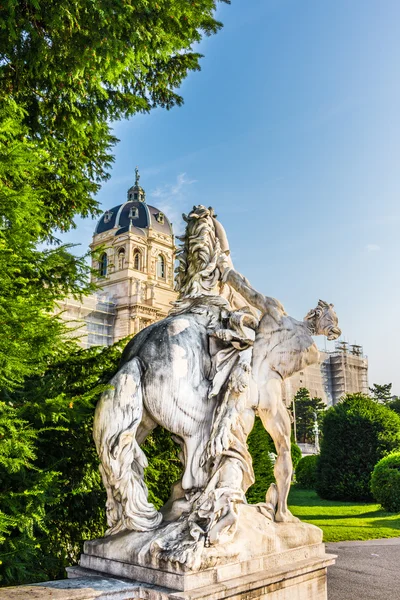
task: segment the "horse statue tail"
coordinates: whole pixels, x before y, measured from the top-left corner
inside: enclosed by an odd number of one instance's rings
[[[143,403],[141,382],[143,369],[139,359],[135,357],[120,368],[116,375],[110,381],[110,388],[103,393],[96,408],[94,420],[93,435],[100,461],[100,470],[107,493],[107,520],[109,527],[105,535],[111,535],[124,530],[146,531],[157,528],[163,517],[148,500],[148,491],[144,481],[144,469],[147,465],[147,459],[137,442],[136,437],[137,430],[141,422],[143,413]]]

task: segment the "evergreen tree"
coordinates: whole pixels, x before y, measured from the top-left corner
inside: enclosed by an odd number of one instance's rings
[[[320,427],[321,419],[326,407],[323,401],[319,398],[311,398],[309,392],[306,388],[300,388],[294,397],[296,425],[296,432],[297,442],[302,443],[315,443],[315,427],[317,422],[318,427]]]
[[[78,297],[94,289],[87,283],[89,271],[84,258],[75,258],[68,247],[57,245],[56,234],[74,227],[74,216],[96,215],[97,205],[94,195],[107,176],[113,158],[110,150],[117,140],[111,133],[110,122],[158,107],[170,108],[183,102],[176,90],[189,72],[199,69],[200,55],[193,51],[193,45],[222,27],[213,17],[217,1],[151,0],[98,1],[82,0],[72,3],[65,0],[6,0],[0,7],[0,316],[3,331],[0,340],[0,551],[2,585],[62,577],[64,565],[75,562],[83,539],[103,533],[105,495],[99,476],[91,432],[94,404],[116,367],[120,347],[82,351],[66,340],[63,323],[53,316],[57,301],[70,294]],[[159,507],[169,494],[169,487],[180,471],[177,449],[161,430],[150,437],[144,450],[154,459],[147,475],[151,499]],[[50,249],[42,249],[45,241],[55,243]]]
[[[378,402],[386,404],[388,402],[392,399],[392,383],[384,384],[378,384],[374,383],[372,387],[369,388],[372,399]]]
[[[199,0],[195,3],[178,0],[163,2],[149,0],[114,2],[83,0],[74,3],[64,0],[8,0],[0,6],[0,319],[3,337],[0,342],[0,389],[8,389],[30,374],[39,371],[50,356],[61,348],[62,325],[50,316],[57,300],[69,294],[78,295],[92,290],[87,283],[88,269],[84,259],[75,258],[67,247],[54,246],[50,251],[41,251],[44,240],[56,241],[56,232],[74,227],[74,216],[96,215],[97,205],[94,195],[108,175],[108,169],[113,159],[111,149],[116,140],[111,133],[110,122],[161,106],[168,108],[183,103],[176,90],[189,71],[199,68],[200,55],[191,48],[204,35],[215,33],[222,25],[213,18],[216,2],[212,0]]]
[[[110,347],[73,350],[68,355],[54,361],[43,374],[26,379],[23,387],[9,394],[12,405],[0,404],[0,435],[5,441],[0,446],[0,580],[3,586],[65,577],[65,567],[77,563],[84,540],[103,536],[106,525],[105,507],[106,497],[98,467],[98,459],[92,437],[94,408],[100,395],[117,369],[126,339]],[[169,434],[158,428],[147,439],[143,446],[150,462],[146,475],[150,501],[159,509],[169,497],[172,484],[179,478],[181,471],[178,451]]]

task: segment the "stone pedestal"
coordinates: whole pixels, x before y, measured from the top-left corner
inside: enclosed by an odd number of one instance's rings
[[[186,591],[167,588],[154,584],[132,581],[130,587],[125,579],[114,579],[116,584],[112,585],[112,578],[100,578],[97,572],[77,567],[68,569],[68,577],[73,578],[79,578],[86,590],[91,588],[90,579],[103,581],[103,585],[107,584],[107,590],[113,589],[116,598],[126,600],[297,600],[327,600],[326,573],[327,566],[332,565],[336,556],[325,554],[321,557],[296,562],[285,568],[270,569],[245,576],[239,576],[223,582],[204,586]],[[109,593],[100,596],[98,600],[115,598]],[[87,600],[98,597],[95,593],[87,596]],[[86,596],[79,596],[79,600],[86,600]],[[70,600],[69,596],[65,595],[62,600]]]
[[[298,600],[326,600],[326,567],[334,563],[334,556],[325,553],[321,529],[305,523],[275,523],[269,520],[258,511],[256,506],[242,505],[240,509],[238,529],[233,537],[215,546],[202,548],[195,568],[189,568],[184,564],[169,561],[165,554],[154,551],[155,532],[126,532],[109,537],[85,543],[84,549],[79,568],[69,569],[69,577],[99,575],[133,580],[137,586],[137,595],[133,595],[131,599],[164,600]],[[163,526],[156,533],[162,533]]]

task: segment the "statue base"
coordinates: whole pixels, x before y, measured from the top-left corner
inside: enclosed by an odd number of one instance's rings
[[[275,523],[269,520],[258,511],[256,506],[242,504],[239,508],[238,526],[234,536],[214,546],[201,548],[196,568],[168,560],[165,554],[155,553],[153,542],[169,524],[164,525],[154,531],[144,532],[125,532],[105,538],[86,542],[79,568],[69,569],[69,577],[87,575],[105,575],[132,580],[144,589],[136,597],[151,600],[216,600],[228,598],[235,600],[265,599],[272,600],[326,600],[326,567],[334,562],[334,556],[325,553],[321,530],[315,526],[300,522],[292,523]]]

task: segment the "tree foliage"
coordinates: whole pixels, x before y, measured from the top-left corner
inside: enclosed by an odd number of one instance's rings
[[[106,179],[113,159],[111,152],[116,140],[111,131],[111,122],[159,107],[170,108],[183,102],[177,90],[189,72],[199,69],[200,56],[192,47],[205,35],[213,34],[222,26],[214,17],[217,0],[137,0],[25,0],[4,0],[0,7],[0,315],[2,333],[0,343],[0,552],[2,584],[30,582],[62,576],[64,565],[76,562],[83,538],[100,536],[104,527],[104,492],[100,481],[91,431],[94,404],[117,364],[120,348],[80,350],[65,339],[63,324],[53,316],[57,301],[70,294],[77,296],[91,291],[85,258],[76,258],[69,247],[57,245],[56,233],[74,227],[74,217],[97,214],[95,194]],[[155,431],[144,448],[153,461],[147,475],[151,498],[158,507],[165,501],[170,486],[180,469],[177,450],[164,431]],[[43,249],[43,242],[52,242],[50,249]]]
[[[302,453],[300,447],[295,443],[294,438],[292,435],[291,446],[291,455],[293,470],[296,470],[298,464],[302,458]]]
[[[37,149],[35,144],[26,139],[27,129],[22,122],[24,113],[13,100],[0,104],[0,320],[2,334],[0,338],[0,392],[11,388],[23,381],[24,377],[40,371],[53,356],[61,351],[62,323],[50,315],[54,308],[56,300],[70,293],[77,296],[90,291],[91,287],[87,282],[89,271],[84,259],[76,258],[65,246],[44,250],[37,247],[38,240],[42,239],[46,216],[44,205],[45,192],[40,180],[47,158],[46,152]]]
[[[260,419],[257,417],[255,421],[253,429],[248,438],[248,447],[253,460],[253,466],[255,478],[255,482],[248,490],[246,496],[249,503],[265,502],[265,495],[271,483],[275,482],[274,471],[274,462],[271,454],[276,454],[275,446],[270,436],[266,431]]]
[[[46,223],[49,230],[55,227],[69,229],[75,215],[86,216],[95,212],[97,204],[93,196],[107,176],[112,159],[111,150],[117,139],[112,135],[109,123],[157,107],[170,108],[183,102],[177,90],[189,72],[199,69],[200,54],[192,48],[203,36],[216,33],[222,25],[214,17],[217,0],[102,0],[80,0],[73,2],[66,0],[3,0],[0,10],[0,99],[10,97],[25,110],[25,123],[29,131],[28,140],[47,153],[46,168],[42,174],[41,183],[45,190]]]
[[[386,406],[395,412],[400,415],[400,398],[398,397],[396,397],[390,401],[386,403]]]
[[[265,502],[265,495],[271,483],[275,482],[274,471],[274,461],[277,454],[274,442],[265,429],[259,417],[256,417],[253,429],[250,434],[247,441],[249,450],[252,457],[255,478],[255,482],[246,493],[246,497],[249,503]],[[302,457],[301,450],[292,437],[291,446],[291,456],[294,470]]]
[[[327,411],[323,421],[323,433],[320,456],[317,471],[317,491],[322,498],[357,501],[366,501],[371,500],[370,482],[372,472],[377,462],[384,456],[396,449],[400,448],[400,417],[389,409],[360,394],[346,395],[344,400]]]
[[[168,108],[183,103],[177,89],[189,71],[199,69],[200,55],[192,48],[203,36],[215,33],[222,25],[214,19],[216,0],[202,0],[192,3],[181,0],[154,1],[112,0],[79,0],[75,2],[64,0],[5,0],[0,7],[0,318],[3,334],[0,343],[0,389],[22,381],[24,376],[37,372],[60,345],[61,324],[48,316],[54,311],[55,301],[69,295],[89,292],[87,267],[84,259],[74,257],[69,248],[56,246],[44,251],[41,245],[44,240],[56,241],[56,232],[74,227],[74,216],[96,215],[97,203],[94,196],[106,178],[113,159],[111,151],[116,139],[111,132],[111,122],[159,106]]]

